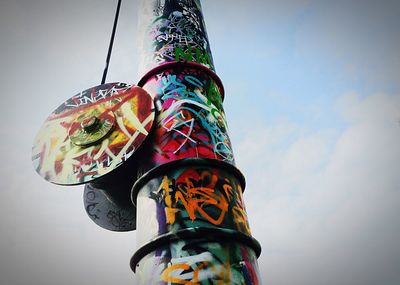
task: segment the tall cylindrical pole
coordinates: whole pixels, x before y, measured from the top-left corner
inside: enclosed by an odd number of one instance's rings
[[[132,189],[132,199],[137,208],[137,227],[138,249],[131,260],[131,267],[136,273],[139,284],[261,284],[257,263],[261,249],[259,244],[251,235],[242,194],[245,187],[244,177],[235,165],[232,149],[227,130],[227,124],[222,105],[224,91],[222,83],[214,71],[214,66],[199,0],[141,0],[139,23],[142,41],[140,70],[143,76],[138,84],[154,97],[157,108],[157,119],[153,130],[139,158],[140,162],[139,178]]]

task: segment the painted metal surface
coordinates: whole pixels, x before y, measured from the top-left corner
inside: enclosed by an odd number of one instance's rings
[[[165,166],[161,176],[149,174],[135,184],[132,200],[136,202],[138,213],[145,214],[138,221],[137,243],[140,247],[161,235],[170,234],[175,234],[180,231],[190,228],[229,229],[247,235],[251,235],[242,193],[243,186],[237,177],[241,175],[239,171],[232,166],[228,167],[223,164],[217,164],[212,161],[192,159],[182,161],[180,165],[174,164]]]
[[[130,201],[130,193],[125,191],[124,188],[118,189],[111,189],[106,186],[107,190],[102,189],[94,184],[90,183],[85,185],[83,196],[85,210],[90,218],[100,227],[113,231],[122,232],[131,231],[136,229],[136,209]]]
[[[228,127],[222,104],[222,89],[210,75],[193,64],[182,64],[172,65],[168,68],[155,72],[143,82],[143,88],[150,94],[154,96],[158,112],[154,131],[151,135],[151,139],[146,145],[146,157],[140,161],[143,174],[154,167],[177,160],[187,158],[210,158],[224,161],[231,164],[235,163],[230,140],[228,134]]]
[[[203,64],[214,71],[214,66],[207,34],[201,8],[200,1],[194,0],[177,1],[175,0],[153,0],[149,1],[141,1],[139,17],[139,31],[141,31],[139,39],[143,41],[139,46],[140,50],[140,66],[139,71],[142,75],[149,70],[157,66],[167,62],[184,61],[191,61]]]
[[[63,103],[45,121],[34,141],[32,152],[32,161],[37,172],[48,181],[58,184],[70,185],[90,182],[116,169],[139,148],[148,135],[154,121],[155,116],[154,103],[150,95],[141,88],[121,83],[108,83],[91,88],[79,93]]]
[[[137,282],[134,284],[143,285],[153,284],[162,285],[167,284],[204,285],[222,284],[227,285],[256,285],[261,284],[258,266],[256,256],[252,249],[239,243],[221,241],[217,242],[202,237],[202,239],[183,240],[177,241],[161,247],[145,256],[140,262],[136,269]]]
[[[231,144],[227,129],[227,123],[222,104],[225,93],[222,84],[215,72],[199,0],[142,0],[139,21],[143,40],[140,69],[144,75],[138,84],[153,96],[157,110],[155,126],[141,154],[139,176],[132,189],[132,200],[137,208],[137,237],[138,249],[131,259],[131,268],[136,272],[137,284],[186,284],[190,285],[217,284],[261,284],[257,263],[261,250],[259,243],[252,237],[243,200],[244,177],[236,167]]]
[[[137,284],[261,284],[256,259],[262,249],[259,244],[251,235],[242,194],[244,186],[244,178],[238,169],[225,162],[212,159],[185,158],[156,168],[142,177],[135,183],[132,193],[132,200],[136,202],[138,212],[137,235],[137,241],[139,249],[131,259],[131,267],[137,273]]]

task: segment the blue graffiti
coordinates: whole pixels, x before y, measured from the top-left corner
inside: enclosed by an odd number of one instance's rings
[[[170,102],[171,104],[167,109],[163,111],[163,118],[160,123],[164,124],[174,119],[178,121],[173,124],[174,132],[178,126],[188,126],[188,120],[181,118],[177,114],[187,111],[195,118],[199,121],[203,129],[207,130],[211,141],[209,142],[214,148],[214,152],[223,158],[224,160],[233,161],[233,155],[227,131],[227,126],[225,117],[222,111],[218,110],[211,100],[204,95],[204,83],[197,78],[192,76],[186,76],[179,78],[175,75],[168,75],[161,78],[161,85],[159,89],[159,93],[163,102]],[[190,137],[190,133],[182,134],[186,137],[184,144],[188,141],[194,142]],[[193,130],[193,122],[191,122],[190,132]],[[182,144],[179,149],[184,145]]]

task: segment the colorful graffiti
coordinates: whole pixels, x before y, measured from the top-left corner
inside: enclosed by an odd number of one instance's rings
[[[32,151],[32,158],[36,171],[43,177],[51,182],[59,184],[78,184],[90,181],[112,171],[133,154],[146,138],[153,124],[155,116],[154,104],[152,98],[142,88],[129,86],[119,83],[110,83],[88,89],[74,96],[57,108],[45,122],[35,139]],[[102,131],[107,126],[107,132]]]
[[[147,90],[150,94],[154,94],[156,100],[160,105],[155,130],[152,139],[152,155],[147,169],[173,161],[185,158],[210,158],[225,161],[234,165],[234,159],[225,116],[222,106],[221,94],[217,85],[208,75],[203,72],[188,68],[177,72],[165,71],[150,78],[143,88]]]
[[[143,57],[151,59],[147,62],[152,64],[146,68],[148,69],[166,62],[185,60],[192,61],[202,64],[214,70],[213,62],[204,22],[202,19],[200,2],[198,0],[184,1],[175,1],[167,0],[165,1],[153,1],[145,4],[152,7],[146,10],[152,13],[146,16],[150,19],[151,24],[148,26],[146,34],[147,43]]]
[[[141,223],[146,226],[138,234],[138,244],[144,244],[161,235],[169,233],[175,233],[188,228],[222,228],[237,231],[249,236],[251,235],[242,194],[242,188],[238,179],[227,170],[203,166],[189,166],[168,171],[164,176],[151,179],[141,188],[137,198],[137,210],[142,219]],[[148,209],[154,209],[150,213]]]
[[[212,66],[212,60],[210,54],[202,52],[200,48],[195,48],[189,45],[186,49],[179,47],[174,48],[174,52],[175,56],[174,60],[177,61],[188,61],[195,62],[203,64],[207,66]]]
[[[220,284],[261,284],[256,257],[260,252],[260,246],[251,236],[242,194],[243,178],[236,168],[225,115],[222,105],[223,87],[219,79],[213,72],[214,66],[201,9],[200,0],[141,0],[142,6],[140,15],[141,29],[145,43],[138,48],[142,49],[140,71],[144,75],[139,84],[149,93],[153,95],[158,112],[154,129],[140,157],[139,177],[132,190],[132,198],[137,208],[137,243],[139,248],[132,258],[131,265],[138,279],[137,284],[187,285]]]
[[[241,244],[233,244],[225,242],[206,242],[203,240],[188,240],[184,241],[179,241],[163,247],[158,250],[146,256],[141,260],[136,269],[137,284],[163,284],[206,285],[210,284],[233,285],[255,285],[260,284],[260,278],[255,255],[253,250]]]

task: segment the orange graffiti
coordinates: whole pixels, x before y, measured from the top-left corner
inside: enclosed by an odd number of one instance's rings
[[[193,269],[191,265],[185,263],[181,264],[175,264],[171,265],[164,270],[160,277],[161,280],[167,282],[178,284],[191,285],[200,285],[202,281],[199,274],[203,271],[207,271],[212,274],[213,278],[217,285],[225,285],[230,284],[230,265],[211,265],[210,267],[208,261],[203,261],[200,265]],[[191,268],[193,272],[191,276],[184,279],[179,277],[185,277],[180,273],[184,272],[188,272]],[[210,278],[209,274],[204,274],[208,280]],[[188,280],[189,277],[192,280]]]
[[[221,224],[224,218],[229,206],[225,198],[216,194],[214,189],[210,187],[195,187],[188,177],[185,184],[180,185],[174,195],[175,201],[173,202],[169,185],[168,177],[164,177],[162,184],[165,194],[166,211],[167,222],[171,224],[175,222],[175,214],[179,211],[176,209],[176,205],[180,200],[192,221],[196,220],[196,212],[197,212],[211,223],[217,225]],[[218,217],[212,217],[205,209],[206,207],[211,205],[220,211]],[[219,177],[213,175],[211,184],[214,185]]]
[[[165,209],[167,223],[172,224],[175,222],[175,215],[178,211],[178,209],[172,207],[172,198],[170,194],[169,182],[168,177],[165,176],[163,179],[161,186],[165,193],[165,202],[167,207]]]
[[[193,277],[191,281],[188,281],[183,279],[177,278],[172,275],[173,272],[177,270],[184,271],[188,270],[192,267],[191,266],[187,264],[174,264],[165,269],[160,277],[163,281],[180,284],[191,285],[196,285],[200,284],[198,280],[199,271],[203,266],[204,265],[200,265],[193,273]]]
[[[197,211],[205,218],[210,222],[215,225],[221,224],[228,209],[228,204],[224,197],[220,197],[214,193],[215,190],[211,188],[201,187],[195,187],[187,189],[186,193],[176,192],[175,197],[177,203],[179,199],[186,209],[192,221],[196,219],[195,212]],[[219,217],[215,219],[208,214],[202,207],[206,205],[213,205],[217,208],[221,210]],[[197,195],[200,198],[193,198]]]

